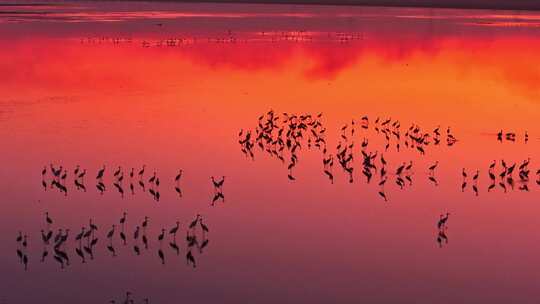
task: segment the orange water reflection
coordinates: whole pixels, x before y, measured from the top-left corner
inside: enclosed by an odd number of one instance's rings
[[[251,17],[227,18],[236,8],[223,6],[219,27],[207,20],[188,25],[168,16],[146,20],[123,20],[112,25],[88,20],[67,30],[49,22],[24,20],[0,29],[7,39],[0,40],[0,136],[4,147],[0,189],[7,204],[0,208],[6,218],[0,224],[2,244],[10,244],[19,229],[33,233],[30,244],[38,249],[44,211],[49,211],[57,222],[76,230],[91,217],[105,230],[127,209],[131,220],[150,216],[152,237],[163,227],[170,228],[178,218],[184,225],[197,213],[203,213],[211,229],[211,243],[196,272],[185,266],[183,260],[163,268],[155,254],[138,257],[121,248],[117,260],[102,253],[91,266],[75,264],[63,273],[53,264],[39,264],[35,255],[28,274],[12,263],[15,255],[12,245],[3,245],[0,261],[13,279],[4,280],[9,301],[33,303],[40,297],[80,299],[79,294],[87,294],[86,303],[102,302],[131,288],[161,303],[181,298],[208,301],[276,303],[285,299],[311,303],[406,302],[424,303],[443,302],[527,302],[536,293],[538,244],[536,230],[538,188],[531,179],[529,192],[496,189],[489,193],[486,167],[496,158],[518,163],[531,156],[533,171],[539,167],[540,109],[540,42],[536,28],[492,28],[462,25],[464,11],[435,11],[435,16],[424,21],[433,11],[404,10],[348,12],[340,8],[319,8],[301,23],[292,13],[285,18],[277,7],[258,7]],[[398,118],[404,127],[416,122],[427,130],[450,126],[460,141],[454,147],[434,147],[424,158],[409,150],[385,153],[391,168],[411,159],[415,162],[414,186],[403,192],[395,186],[388,188],[389,204],[381,201],[373,184],[365,185],[359,171],[355,184],[349,184],[345,174],[338,173],[332,186],[321,172],[321,154],[303,150],[294,183],[287,180],[283,164],[259,152],[253,162],[243,156],[237,141],[238,130],[256,127],[257,117],[271,108],[278,112],[323,113],[330,147],[337,145],[341,126],[364,115]],[[140,192],[122,199],[113,189],[101,195],[95,190],[94,175],[102,165],[138,168],[143,164],[159,172],[164,188],[159,205]],[[51,162],[73,169],[79,163],[91,172],[86,192],[71,190],[68,196],[40,188],[40,169]],[[479,196],[460,190],[462,168],[482,170]],[[212,209],[210,176],[227,175],[226,202]],[[449,244],[442,249],[437,247],[435,224],[441,212],[450,211]],[[300,28],[313,37],[311,42],[267,38],[269,33],[298,32]],[[518,143],[497,143],[495,134],[500,128],[518,133]],[[197,42],[173,47],[155,45],[170,37],[197,38]],[[179,199],[171,186],[178,168],[184,168],[183,197]],[[439,159],[438,188],[425,177],[426,167]],[[512,16],[475,13],[465,19],[508,19]],[[168,8],[186,19],[193,11],[178,9]],[[235,36],[235,42],[215,42],[217,37]],[[356,144],[373,133],[357,132]],[[109,37],[132,38],[115,44]],[[522,141],[525,130],[531,135],[528,144]],[[75,293],[65,295],[64,285]],[[339,41],[344,35],[355,39]],[[23,294],[28,288],[39,292]]]

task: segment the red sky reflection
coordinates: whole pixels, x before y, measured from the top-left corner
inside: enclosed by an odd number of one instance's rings
[[[481,11],[323,7],[103,2],[28,8],[32,13],[0,16],[0,136],[3,145],[0,191],[2,198],[0,229],[0,265],[5,303],[36,303],[42,299],[102,304],[130,289],[139,298],[148,296],[152,303],[172,303],[171,299],[199,303],[290,303],[528,303],[537,294],[539,242],[537,234],[538,188],[533,179],[529,182],[530,192],[497,188],[488,193],[487,167],[494,159],[515,163],[531,157],[531,171],[537,171],[540,145],[540,32],[533,26],[478,26],[483,22],[537,23],[537,14]],[[389,180],[387,204],[378,197],[378,184],[366,184],[358,168],[352,185],[340,171],[333,185],[323,176],[320,152],[302,149],[294,183],[289,181],[284,164],[258,151],[253,162],[240,153],[237,132],[256,127],[257,117],[270,109],[280,112],[324,113],[329,150],[333,154],[343,125],[364,116],[399,119],[403,129],[415,122],[425,130],[450,127],[459,140],[455,147],[436,146],[424,157],[410,150],[384,152],[391,169],[406,161],[414,160],[414,185],[402,191]],[[75,234],[92,217],[104,232],[128,209],[127,231],[131,234],[140,219],[150,216],[149,236],[154,241],[162,228],[171,228],[178,219],[184,225],[200,212],[210,227],[210,245],[195,270],[185,266],[184,250],[177,256],[165,244],[168,263],[162,266],[157,257],[158,244],[154,242],[149,250],[136,257],[129,246],[117,245],[118,256],[113,258],[104,249],[84,265],[74,257],[72,265],[61,271],[53,261],[39,263],[44,212],[49,211],[58,227],[70,227]],[[149,172],[156,170],[162,180],[162,200],[157,204],[141,189],[122,197],[114,190],[109,172],[105,179],[109,189],[102,195],[95,190],[95,172],[105,164],[110,171],[120,166],[127,170],[147,164]],[[68,167],[70,192],[67,196],[40,186],[41,167],[52,162]],[[30,234],[31,263],[26,273],[16,261],[14,238],[20,229]],[[442,248],[437,247],[435,225],[440,213],[450,211],[449,243]],[[211,176],[227,175],[224,204],[211,208]],[[88,192],[73,189],[70,172],[78,164],[89,170]],[[461,168],[472,174],[480,169],[479,197],[469,187],[461,193]],[[355,145],[370,137],[370,149],[383,150],[373,130],[356,130]],[[501,129],[518,133],[518,142],[498,143],[494,134]],[[174,193],[173,177],[183,167],[183,198]],[[439,160],[437,187],[427,179],[427,167]],[[164,46],[169,38],[184,38],[185,42],[176,46]],[[360,166],[360,148],[356,148],[355,165]],[[528,144],[522,139],[526,130],[530,136]],[[38,12],[55,11],[46,18]],[[294,35],[304,35],[297,43]]]

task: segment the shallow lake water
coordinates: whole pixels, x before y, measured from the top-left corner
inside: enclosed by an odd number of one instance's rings
[[[0,139],[2,143],[0,179],[0,286],[0,303],[123,303],[127,295],[137,303],[248,303],[535,303],[540,277],[540,237],[538,233],[540,144],[540,14],[532,12],[276,5],[192,4],[129,2],[19,2],[0,5]],[[83,228],[92,233],[75,240]],[[169,233],[180,222],[177,235]]]

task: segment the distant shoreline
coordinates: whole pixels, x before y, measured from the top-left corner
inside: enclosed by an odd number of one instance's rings
[[[325,6],[364,6],[387,7],[422,8],[436,8],[459,9],[478,9],[497,10],[536,11],[540,10],[540,0],[139,0],[137,1],[153,2],[204,3],[214,3],[263,4],[318,5]]]

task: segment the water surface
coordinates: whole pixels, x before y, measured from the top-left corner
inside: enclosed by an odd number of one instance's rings
[[[0,303],[66,302],[97,303],[119,302],[129,290],[138,304],[146,297],[150,303],[209,302],[392,303],[534,303],[539,277],[537,219],[540,118],[540,15],[532,12],[269,5],[78,2],[0,6],[0,138],[2,142],[0,253],[1,284]],[[259,117],[271,110],[283,121],[284,114],[321,115],[328,155],[336,155],[338,142],[353,143],[353,183],[337,162],[333,167],[334,183],[323,173],[323,152],[303,139],[295,168],[255,146],[253,159],[242,152],[240,141],[249,129],[255,136]],[[413,123],[431,135],[440,126],[441,144],[427,146],[425,155],[402,144],[398,153],[395,138],[386,152],[384,136],[375,130],[375,119],[399,121],[401,137]],[[70,264],[62,269],[50,244],[45,262],[40,262],[43,247],[40,230],[70,229],[70,239],[61,247],[69,254]],[[186,228],[198,213],[209,227],[208,244],[202,252],[191,246],[197,268],[187,263]],[[362,152],[384,154],[389,174],[382,200],[379,174],[368,183],[362,172]],[[490,190],[489,165],[497,159],[496,176],[503,171],[500,161],[519,165],[530,157],[529,181],[521,181],[516,168],[514,188],[499,176]],[[73,238],[91,217],[99,228],[92,261],[86,252],[84,264],[74,250],[80,246]],[[67,168],[66,194],[51,186],[50,164]],[[20,230],[28,235],[28,269],[18,262],[16,238]],[[105,235],[113,223],[118,226],[124,210],[128,213],[124,228],[128,241],[124,246],[117,233],[110,244]],[[173,236],[167,235],[161,245],[157,240],[162,228],[172,229],[179,220],[178,255],[170,245]],[[414,164],[403,190],[396,183],[395,169],[411,160]],[[148,250],[132,234],[148,215]],[[212,204],[215,191],[209,177],[226,176],[222,199]],[[446,231],[447,241],[437,242],[439,215],[450,213]],[[78,164],[89,172],[82,182],[87,192],[75,186],[72,172]],[[148,180],[155,170],[160,180],[158,202],[150,193]],[[146,164],[144,193],[137,176],[128,178],[132,166],[136,172]],[[122,196],[112,175],[119,165],[123,168]],[[96,173],[106,165],[103,194],[97,188]],[[516,133],[516,141],[497,141],[498,131]],[[447,127],[458,142],[447,146]],[[462,168],[468,172],[466,187],[462,190]],[[363,115],[369,118],[369,129],[361,128]],[[179,169],[184,169],[180,183],[173,181]],[[45,222],[45,211],[54,220],[50,228]],[[194,232],[202,244],[202,231],[198,226]],[[427,168],[437,161],[439,165],[432,174]],[[43,189],[41,170],[48,167]],[[480,171],[477,183],[471,179],[476,170]],[[362,140],[369,139],[368,147],[361,149]],[[113,244],[115,257],[106,249]],[[157,253],[162,248],[165,265]],[[355,120],[355,134],[349,134]],[[140,256],[132,249],[140,246]],[[181,198],[174,188],[181,187]]]

